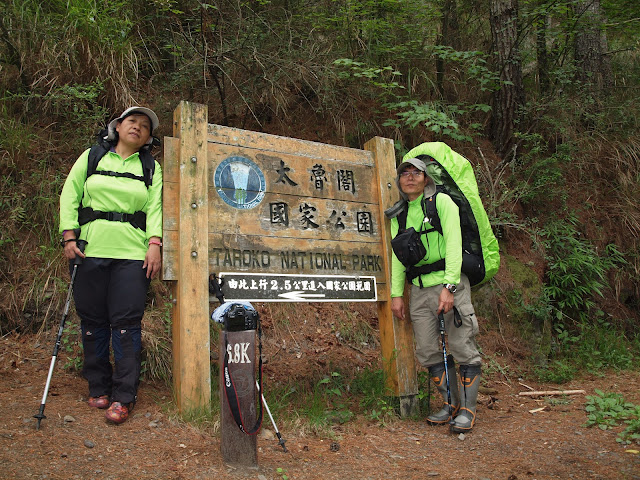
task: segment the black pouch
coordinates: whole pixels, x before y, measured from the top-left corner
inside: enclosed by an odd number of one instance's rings
[[[391,244],[393,251],[398,259],[404,266],[408,268],[415,265],[423,259],[427,254],[426,249],[423,244],[420,237],[420,233],[416,232],[414,228],[410,227],[397,235],[392,239]]]

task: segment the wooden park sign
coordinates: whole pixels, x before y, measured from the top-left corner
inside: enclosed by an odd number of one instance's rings
[[[242,130],[208,123],[208,107],[182,101],[174,113],[174,136],[164,138],[164,220],[163,279],[172,283],[173,309],[174,383],[179,410],[208,407],[211,398],[208,277],[212,273],[222,276],[224,298],[254,301],[377,301],[382,354],[387,384],[400,399],[402,414],[411,414],[416,405],[417,384],[411,323],[393,318],[390,307],[390,243],[388,223],[382,212],[394,203],[395,154],[392,140],[378,137],[372,139],[360,150]]]

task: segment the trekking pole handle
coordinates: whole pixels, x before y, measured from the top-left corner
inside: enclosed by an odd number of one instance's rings
[[[88,242],[85,240],[78,239],[76,242],[76,245],[79,250],[84,253],[84,251]],[[76,255],[73,263],[74,265],[78,265],[82,264],[83,258],[78,255]]]
[[[442,335],[445,331],[445,327],[444,312],[441,311],[438,315],[440,332]]]

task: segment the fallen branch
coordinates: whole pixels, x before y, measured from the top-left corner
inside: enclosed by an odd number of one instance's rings
[[[586,394],[585,390],[560,390],[556,391],[527,391],[518,393],[521,396],[537,396],[558,395],[569,395],[582,394]]]
[[[537,408],[532,410],[529,410],[529,413],[533,414],[536,413],[543,411],[548,408],[546,407],[548,406],[544,406],[544,407]]]
[[[517,382],[522,386],[523,386],[531,391],[535,390],[531,387],[521,382]]]

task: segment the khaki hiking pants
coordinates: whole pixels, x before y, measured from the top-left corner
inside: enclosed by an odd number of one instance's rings
[[[416,346],[416,356],[420,364],[425,367],[444,362],[440,338],[440,324],[436,313],[443,286],[439,285],[423,288],[412,285],[410,295],[410,313]],[[460,314],[463,324],[459,327],[454,326],[454,314],[453,309],[445,315],[445,330],[447,338],[447,353],[452,354],[457,363],[463,365],[481,365],[481,359],[475,337],[479,331],[477,319],[471,300],[469,279],[462,273],[458,290],[454,295],[454,306]]]

